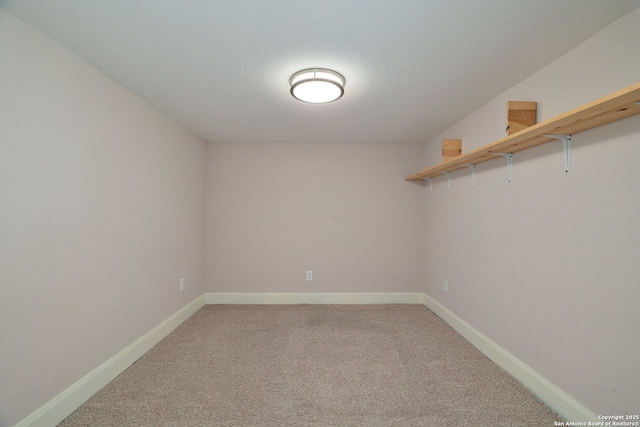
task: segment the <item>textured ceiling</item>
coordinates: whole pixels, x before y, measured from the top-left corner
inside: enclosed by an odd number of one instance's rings
[[[347,0],[304,1],[296,0],[183,0],[0,0],[1,6],[85,58],[92,65],[211,142],[315,142],[422,143],[574,47],[626,13],[640,6],[640,0]],[[343,99],[324,105],[303,104],[290,96],[288,81],[293,72],[312,67],[333,68],[347,78]]]

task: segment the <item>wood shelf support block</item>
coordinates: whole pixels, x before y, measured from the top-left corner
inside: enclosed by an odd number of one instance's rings
[[[565,166],[565,170],[568,174],[569,170],[571,148],[571,135],[546,134],[542,136],[544,136],[562,141],[564,146]]]
[[[442,162],[445,162],[454,159],[458,157],[462,154],[462,139],[442,139]]]
[[[508,181],[511,182],[512,178],[512,167],[513,153],[507,153],[491,152],[491,154],[492,154],[504,157],[507,159],[508,175]]]
[[[537,118],[537,102],[521,101],[507,101],[507,123],[506,134],[511,135],[536,124]]]

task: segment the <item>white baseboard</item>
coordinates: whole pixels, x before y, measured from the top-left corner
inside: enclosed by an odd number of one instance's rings
[[[424,304],[424,294],[420,292],[413,293],[205,293],[205,300],[206,304],[281,304],[285,305],[292,304]]]
[[[51,427],[57,425],[78,408],[98,391],[131,365],[161,340],[187,319],[205,304],[205,299],[203,294],[157,326],[98,367],[36,411],[20,422],[14,427]]]
[[[86,401],[198,310],[205,304],[423,304],[456,330],[461,335],[499,366],[524,385],[553,410],[566,420],[575,421],[598,421],[596,415],[459,317],[438,302],[423,293],[414,293],[206,293],[187,305],[149,332],[124,349],[19,423],[14,427],[49,427],[57,425]]]
[[[564,419],[570,421],[589,421],[598,422],[596,415],[514,356],[474,328],[469,324],[435,300],[424,294],[424,304],[431,310],[495,363],[520,382],[543,402]]]

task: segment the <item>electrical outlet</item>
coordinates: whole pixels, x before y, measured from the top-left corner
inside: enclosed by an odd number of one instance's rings
[[[445,279],[443,279],[443,290],[446,292],[448,292],[448,281],[445,277]]]
[[[185,280],[186,279],[182,278],[180,280],[180,288],[179,286],[180,292],[184,291],[185,287]]]
[[[312,281],[313,279],[313,275],[312,271],[306,271],[306,281]]]

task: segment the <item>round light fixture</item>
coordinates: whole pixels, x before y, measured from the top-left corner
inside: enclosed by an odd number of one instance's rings
[[[331,102],[341,98],[344,93],[344,88],[345,80],[343,76],[332,70],[317,68],[301,70],[290,77],[290,93],[297,99],[304,102],[318,104]]]

